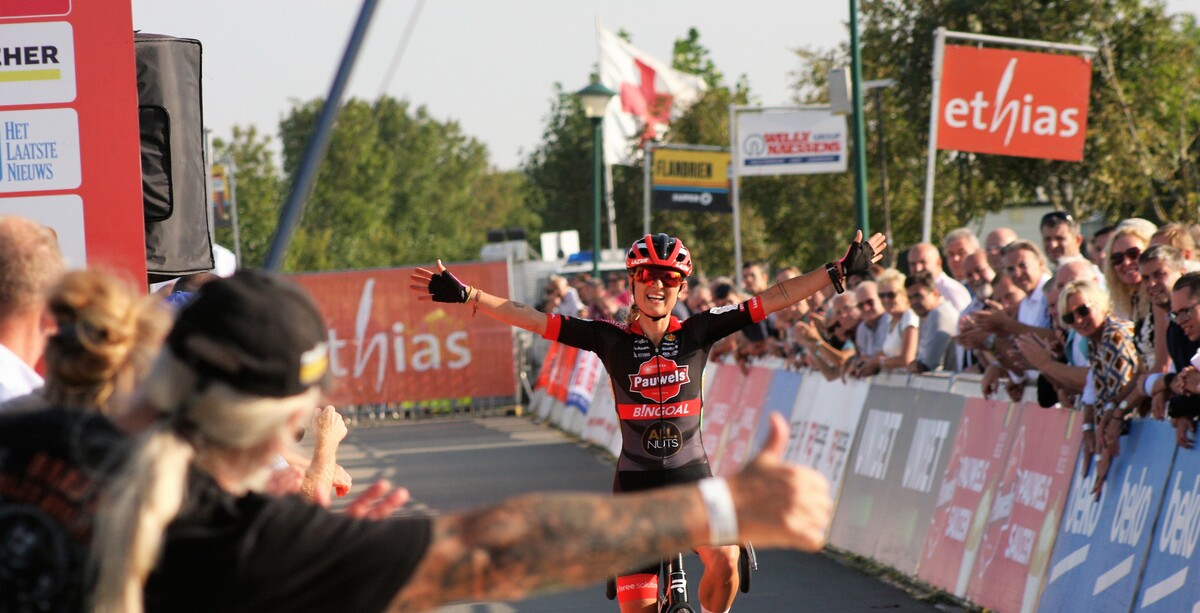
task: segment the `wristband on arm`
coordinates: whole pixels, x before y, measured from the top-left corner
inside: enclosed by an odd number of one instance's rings
[[[845,289],[843,285],[841,276],[838,270],[837,265],[832,262],[825,263],[825,269],[837,294],[841,294],[844,293]]]
[[[726,480],[722,478],[708,478],[697,482],[701,497],[704,502],[707,512],[710,532],[709,545],[730,545],[738,543],[738,530],[736,510],[731,491]]]

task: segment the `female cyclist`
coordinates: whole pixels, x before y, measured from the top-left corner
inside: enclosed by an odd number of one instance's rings
[[[481,291],[458,280],[438,261],[437,272],[419,268],[412,274],[412,289],[421,293],[418,299],[454,303],[470,303],[473,308],[505,323],[539,334],[548,339],[597,353],[610,375],[623,438],[614,485],[615,492],[630,492],[703,479],[712,475],[700,436],[703,372],[710,347],[717,341],[788,306],[831,284],[841,293],[845,277],[862,272],[881,257],[887,242],[881,233],[864,242],[860,230],[843,258],[818,270],[777,283],[743,303],[710,309],[682,321],[669,314],[686,290],[685,279],[694,269],[690,253],[680,240],[665,234],[647,235],[634,243],[627,254],[626,265],[634,298],[627,324],[614,324],[543,313],[525,305]],[[728,612],[736,593],[738,546],[696,548],[706,570],[700,583],[699,598],[704,612]],[[619,578],[617,591],[622,613],[652,612],[657,598],[657,567]]]

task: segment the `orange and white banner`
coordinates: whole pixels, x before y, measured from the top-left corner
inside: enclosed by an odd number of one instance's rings
[[[336,403],[362,404],[467,397],[514,396],[516,388],[512,327],[482,315],[472,317],[471,305],[437,303],[417,300],[417,294],[409,288],[413,268],[401,268],[292,275],[288,277],[302,286],[314,297],[329,326],[330,368],[335,384],[330,398]],[[454,264],[453,271],[461,280],[501,297],[510,293],[506,263]]]
[[[1085,138],[1092,67],[1091,60],[1081,56],[947,45],[945,49],[937,114],[937,149],[1070,161],[1082,161]]]

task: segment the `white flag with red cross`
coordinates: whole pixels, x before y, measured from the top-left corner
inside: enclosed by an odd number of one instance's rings
[[[609,103],[603,123],[605,160],[608,164],[627,163],[632,140],[636,138],[639,145],[647,139],[657,139],[665,132],[672,117],[676,117],[701,98],[707,89],[707,85],[701,76],[680,72],[639,50],[597,22],[597,33],[600,58],[599,69],[601,83],[619,94]]]

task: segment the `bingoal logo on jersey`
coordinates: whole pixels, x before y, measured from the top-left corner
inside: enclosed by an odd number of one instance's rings
[[[646,399],[657,402],[663,402],[679,395],[682,385],[689,383],[688,366],[680,366],[672,360],[657,355],[639,365],[638,373],[630,375],[630,391],[641,395]]]

